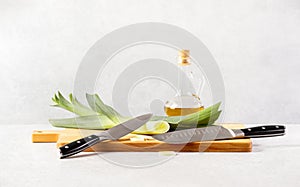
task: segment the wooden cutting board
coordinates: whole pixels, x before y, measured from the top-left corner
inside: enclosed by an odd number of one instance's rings
[[[93,151],[102,152],[154,152],[165,151],[188,152],[252,152],[252,143],[250,139],[223,140],[221,141],[195,142],[183,145],[179,144],[168,144],[154,139],[150,136],[130,134],[123,137],[117,141],[108,141],[97,144],[90,148],[85,151],[90,152],[95,152]],[[75,140],[101,131],[92,130],[72,129],[65,129],[63,130],[37,130],[33,131],[32,136],[32,142],[37,143],[56,142],[57,148]],[[238,128],[242,128],[245,126],[242,124],[222,124],[224,127],[233,129]]]

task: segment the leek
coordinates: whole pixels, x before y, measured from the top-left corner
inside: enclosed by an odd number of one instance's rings
[[[73,118],[55,119],[49,119],[49,121],[53,126],[58,127],[69,128],[92,129],[102,130],[111,128],[116,125],[132,118],[130,117],[123,116],[110,106],[105,104],[100,98],[98,94],[86,94],[87,102],[88,100],[89,107],[82,104],[71,94],[69,96],[69,100],[63,97],[63,96],[59,91],[52,99],[55,104],[52,106],[61,108],[71,112],[77,115],[77,116]],[[184,116],[153,116],[150,121],[135,131],[133,133],[142,134],[158,134],[176,130],[192,128],[198,127],[196,128],[204,127],[209,125],[213,125],[216,120],[218,119],[221,113],[219,109],[221,103],[218,103],[201,111],[191,114]]]

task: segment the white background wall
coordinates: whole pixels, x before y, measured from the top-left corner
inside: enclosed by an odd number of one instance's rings
[[[120,27],[135,23],[152,21],[173,24],[188,30],[202,40],[212,53],[218,63],[223,74],[226,91],[226,110],[224,122],[265,123],[273,122],[282,123],[300,123],[300,90],[298,81],[300,80],[300,1],[296,0],[212,0],[208,1],[190,0],[161,0],[141,1],[137,0],[73,1],[69,0],[63,1],[42,1],[0,0],[0,80],[1,85],[0,98],[0,124],[30,124],[47,123],[48,117],[60,116],[62,111],[48,107],[51,103],[50,97],[58,90],[67,93],[72,91],[75,74],[81,60],[91,45],[104,35]]]

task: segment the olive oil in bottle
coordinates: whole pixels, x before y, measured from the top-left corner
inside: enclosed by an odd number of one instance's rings
[[[194,89],[189,86],[185,83],[183,78],[179,76],[179,89],[180,89],[178,93],[175,97],[170,100],[166,102],[165,107],[164,105],[165,113],[169,116],[181,116],[197,112],[204,109],[204,107],[201,102],[199,96],[197,96],[196,93],[192,93]],[[181,70],[190,80],[194,78],[190,61],[189,52],[189,50],[181,50],[179,54],[180,58],[178,65]]]

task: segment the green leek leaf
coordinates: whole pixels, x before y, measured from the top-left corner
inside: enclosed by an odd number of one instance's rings
[[[59,107],[69,111],[78,115],[78,116],[73,118],[57,119],[49,119],[49,121],[52,125],[56,127],[73,128],[92,129],[96,129],[101,130],[110,128],[114,126],[131,118],[132,117],[124,117],[110,106],[105,104],[100,98],[98,94],[86,94],[86,98],[88,102],[89,106],[86,106],[81,103],[71,94],[69,96],[69,101],[63,97],[63,95],[59,92],[51,99],[55,103],[54,107]],[[133,133],[144,134],[154,134],[177,130],[192,128],[198,128],[203,127],[214,124],[221,114],[221,110],[218,110],[221,104],[220,102],[216,104],[195,113],[183,116],[153,116],[150,121],[140,128]]]

